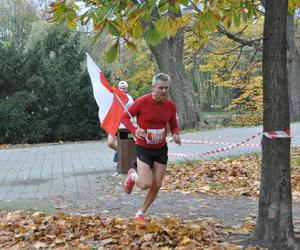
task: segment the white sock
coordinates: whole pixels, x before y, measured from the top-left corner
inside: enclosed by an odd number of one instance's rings
[[[135,172],[131,174],[131,177],[134,182],[137,181],[138,177],[139,177],[137,173]]]
[[[143,212],[140,210],[138,210],[136,214],[137,215],[143,215]]]

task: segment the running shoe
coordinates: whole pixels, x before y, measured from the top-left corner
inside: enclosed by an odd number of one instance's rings
[[[125,192],[128,194],[131,194],[134,184],[134,182],[131,176],[131,174],[135,172],[136,171],[132,168],[130,168],[127,174],[127,176],[124,183],[124,187],[123,187]]]
[[[117,154],[116,152],[113,156],[112,160],[115,164],[117,161]]]
[[[145,222],[145,218],[144,214],[140,213],[137,213],[134,218],[136,220],[134,221],[141,222]]]

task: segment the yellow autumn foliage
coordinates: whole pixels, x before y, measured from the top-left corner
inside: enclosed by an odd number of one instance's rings
[[[112,79],[118,79],[123,80],[129,83],[129,94],[135,99],[140,96],[146,93],[151,91],[151,83],[153,75],[155,71],[155,64],[152,56],[150,51],[147,47],[144,42],[141,41],[141,48],[139,52],[125,51],[121,59],[114,63],[115,65],[114,71],[112,73]]]
[[[230,104],[225,108],[228,110],[234,110],[238,115],[232,117],[233,125],[256,125],[261,123],[262,119],[263,104],[262,87],[262,70],[261,51],[258,51],[254,48],[243,46],[224,36],[214,36],[206,47],[207,53],[205,53],[203,62],[199,68],[201,72],[209,73],[210,77],[209,81],[212,85],[227,89],[229,90],[231,100]],[[262,29],[262,24],[259,20],[255,25],[249,25],[242,37],[244,39],[256,39],[261,35]]]

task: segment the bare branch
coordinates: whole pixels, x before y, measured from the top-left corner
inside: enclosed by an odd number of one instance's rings
[[[237,34],[234,34],[225,29],[223,26],[219,25],[217,27],[219,33],[226,35],[228,38],[244,46],[254,47],[255,48],[260,51],[262,51],[262,48],[260,46],[260,42],[261,42],[263,38],[254,39],[250,40],[240,39],[242,38],[237,37]]]
[[[231,71],[234,69],[238,62],[243,52],[243,47],[245,46],[241,46],[239,55],[237,59],[233,65],[231,69]]]

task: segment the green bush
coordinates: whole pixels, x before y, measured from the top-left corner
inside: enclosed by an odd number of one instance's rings
[[[30,40],[30,45],[20,53],[13,54],[13,46],[0,46],[1,53],[0,70],[1,76],[0,123],[0,143],[34,143],[64,141],[89,140],[94,140],[100,138],[106,134],[100,129],[98,117],[98,108],[94,99],[91,84],[86,69],[81,65],[85,65],[85,49],[79,46],[81,36],[64,29],[48,26],[48,31],[39,36],[35,36],[35,40]],[[3,64],[11,61],[11,67],[8,71]]]

